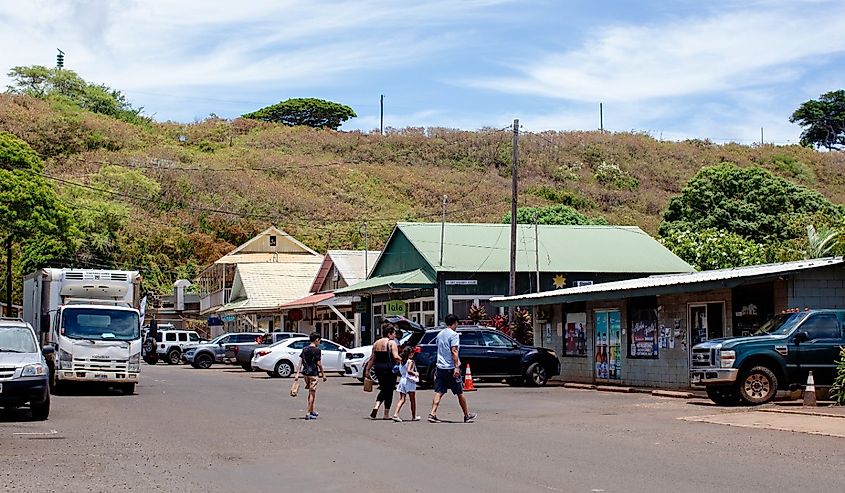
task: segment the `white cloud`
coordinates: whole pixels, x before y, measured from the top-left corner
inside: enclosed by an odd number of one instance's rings
[[[794,79],[808,66],[826,55],[845,52],[845,16],[834,14],[831,9],[802,6],[775,8],[723,12],[705,18],[691,17],[661,24],[639,26],[619,25],[602,28],[578,48],[566,52],[549,54],[512,68],[522,75],[464,81],[467,85],[505,92],[537,95],[575,101],[612,101],[625,102],[733,90]]]

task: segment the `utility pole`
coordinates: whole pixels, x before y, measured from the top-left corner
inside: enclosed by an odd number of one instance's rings
[[[445,232],[445,224],[448,199],[447,195],[443,195],[442,204],[442,213],[441,230],[440,249],[440,253],[439,266],[443,265],[444,246]]]
[[[603,103],[600,103],[600,132],[603,133],[604,133],[603,122]]]
[[[517,225],[517,192],[518,181],[517,177],[518,163],[518,148],[519,126],[519,120],[514,118],[513,127],[513,138],[512,145],[513,149],[512,168],[512,189],[511,212],[511,230],[510,255],[509,296],[515,296],[516,292],[516,269]]]
[[[760,132],[761,135],[760,144],[762,147],[764,144],[764,140],[763,127],[761,127]]]
[[[361,233],[361,229],[363,230],[363,234],[365,243],[365,254],[364,258],[365,270],[364,275],[365,273],[365,279],[369,277],[368,256],[368,224],[366,220],[359,230],[359,234]]]
[[[6,309],[5,314],[8,318],[13,316],[12,311],[12,258],[13,238],[10,233],[6,240],[6,294],[5,298],[6,304]]]
[[[383,93],[380,97],[380,135],[384,135],[383,125],[384,113],[384,96]]]
[[[535,211],[534,216],[535,248],[535,256],[536,278],[536,292],[539,293],[540,291],[540,278],[539,255],[539,247],[538,224],[538,213]]]

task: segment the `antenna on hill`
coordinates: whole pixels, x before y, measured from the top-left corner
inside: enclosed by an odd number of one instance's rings
[[[600,105],[600,132],[603,133],[604,133],[603,121],[603,103],[600,102],[599,107]]]
[[[64,64],[64,53],[61,49],[57,48],[56,65],[57,69],[61,70],[63,68]]]
[[[380,95],[380,134],[384,136],[384,129],[383,125],[384,115],[384,94]]]

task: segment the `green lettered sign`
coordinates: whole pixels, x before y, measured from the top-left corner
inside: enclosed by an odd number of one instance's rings
[[[384,314],[389,316],[392,315],[398,315],[405,316],[407,312],[407,307],[405,302],[400,300],[390,300],[385,305],[385,309]]]

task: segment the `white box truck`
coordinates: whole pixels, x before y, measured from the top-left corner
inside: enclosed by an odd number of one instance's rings
[[[41,343],[55,347],[54,358],[48,362],[51,372],[50,384],[53,390],[74,382],[99,382],[120,388],[127,394],[132,394],[139,380],[141,345],[139,302],[141,276],[136,271],[100,270],[57,268],[44,268],[26,276],[24,280],[24,318],[41,336]]]

